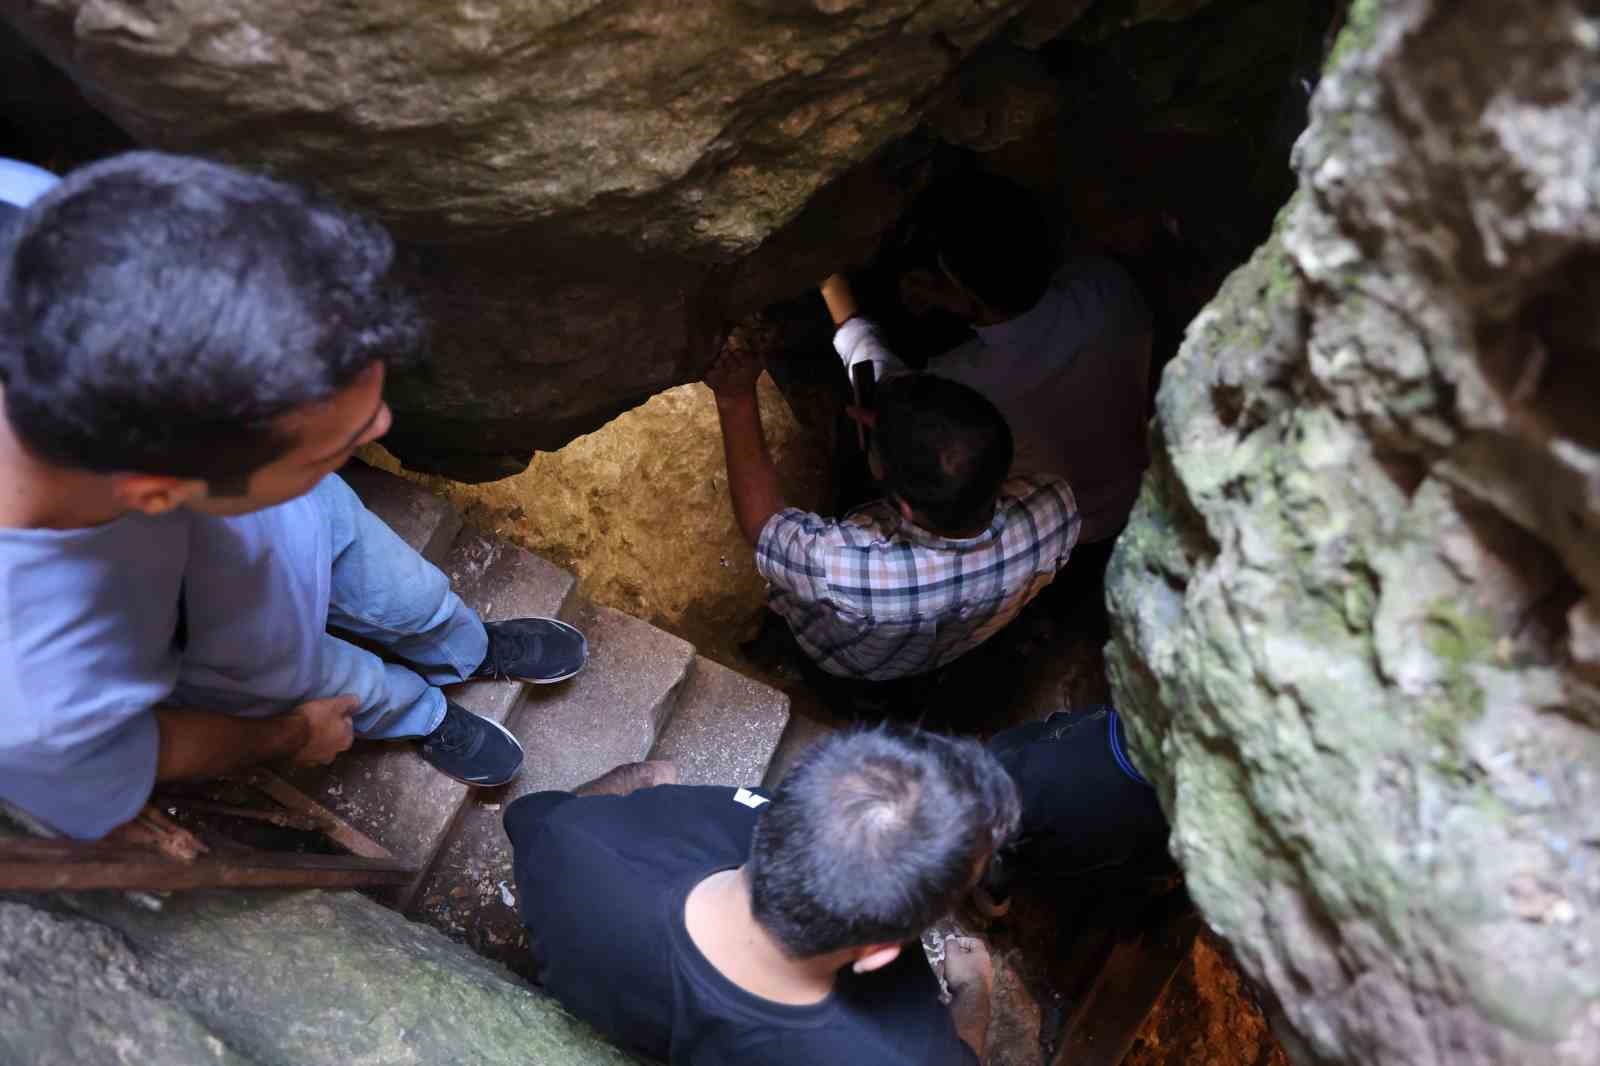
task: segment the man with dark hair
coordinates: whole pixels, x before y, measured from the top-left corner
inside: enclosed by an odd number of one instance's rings
[[[907,374],[885,380],[876,397],[869,462],[886,495],[837,521],[785,506],[764,440],[755,390],[762,363],[735,338],[722,352],[704,379],[715,394],[724,441],[730,492],[739,526],[756,551],[756,568],[770,584],[769,606],[786,621],[798,645],[825,676],[879,682],[930,674],[992,637],[1053,579],[1078,539],[1079,520],[1072,490],[1060,478],[1008,478],[1013,448],[1010,430],[994,405],[965,385],[930,375]]]
[[[0,689],[0,794],[67,836],[97,838],[134,818],[159,780],[215,776],[261,761],[328,762],[357,736],[420,739],[424,759],[467,784],[499,784],[515,774],[523,753],[510,733],[450,702],[437,686],[484,675],[554,682],[575,673],[584,660],[583,636],[556,620],[528,619],[484,625],[449,589],[448,580],[370,514],[334,471],[391,425],[382,394],[386,365],[415,355],[423,333],[410,296],[394,277],[394,248],[383,228],[294,187],[196,159],[135,152],[80,169],[6,223],[0,251],[0,583]],[[326,631],[329,626],[383,647],[408,665],[393,664]]]
[[[951,942],[946,977],[955,997],[947,1013],[917,937],[972,887],[995,849],[1010,836],[1020,818],[1015,788],[1005,770],[975,742],[903,728],[834,733],[808,748],[771,796],[753,789],[675,786],[669,764],[633,764],[572,792],[530,794],[508,807],[504,822],[513,846],[520,907],[543,983],[569,1010],[630,1051],[671,1064],[926,1066],[981,1062],[988,1017],[987,955],[976,941]]]
[[[1031,193],[1014,183],[992,175],[970,174],[943,180],[928,190],[913,209],[919,233],[916,257],[926,263],[901,277],[901,299],[913,313],[939,309],[967,323],[977,337],[927,361],[926,370],[977,389],[1001,410],[1016,438],[1015,473],[1060,475],[1071,484],[1083,514],[1083,545],[1106,547],[1095,554],[1105,555],[1131,510],[1148,457],[1146,449],[1152,326],[1145,302],[1128,273],[1111,259],[1090,255],[1072,256],[1057,270],[1048,222]],[[875,324],[860,315],[846,279],[836,274],[824,283],[823,293],[836,327],[835,346],[849,373],[860,363],[872,363],[879,378],[905,368],[904,362],[886,347]]]

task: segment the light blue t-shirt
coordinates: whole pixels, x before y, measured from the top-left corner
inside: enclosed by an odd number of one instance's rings
[[[152,519],[132,514],[102,526],[72,530],[0,530],[0,795],[70,836],[97,837],[133,816],[147,799],[154,781],[159,739],[152,707],[167,697],[178,679],[179,657],[174,641],[179,615],[179,594],[189,550],[190,515],[180,512]]]
[[[319,695],[319,650],[328,615],[331,574],[331,535],[313,500],[303,497],[253,514],[221,519],[181,511],[154,519],[132,514],[98,527],[65,531],[0,529],[0,780],[0,795],[70,837],[97,838],[135,815],[154,787],[160,736],[153,708],[164,702],[249,716],[281,713],[311,695]],[[184,602],[186,643],[176,646],[180,597]]]

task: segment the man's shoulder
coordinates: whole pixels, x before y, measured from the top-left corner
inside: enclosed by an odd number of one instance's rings
[[[831,1066],[970,1066],[974,1059],[946,1020],[934,1018],[934,1012],[944,1013],[946,1008],[930,998],[928,1020],[922,1025],[910,1025],[903,1019],[888,1020],[856,1017],[813,1028],[745,1025],[729,1037],[727,1051],[737,1053],[737,1060],[746,1066],[807,1066],[824,1061]]]
[[[1054,274],[1048,291],[1055,299],[1067,301],[1081,313],[1093,312],[1094,319],[1106,325],[1119,322],[1124,328],[1149,324],[1150,313],[1142,292],[1130,272],[1118,261],[1103,255],[1092,254],[1072,257]]]
[[[513,811],[507,813],[508,830],[515,842],[518,835],[535,832],[582,840],[583,847],[598,845],[618,853],[670,851],[679,844],[696,842],[713,849],[746,842],[757,812],[770,798],[758,789],[717,786],[668,785],[643,790],[624,796],[573,796],[563,793],[545,793],[523,798],[517,829],[512,828]],[[561,799],[538,810],[531,805],[549,796]]]
[[[844,569],[853,571],[857,568],[845,559],[855,559],[858,553],[898,548],[895,533],[899,521],[880,500],[857,508],[841,519],[789,508],[774,515],[764,527],[756,548],[757,568],[768,580],[792,588],[804,579],[826,583],[830,575]]]
[[[1022,511],[1035,512],[1042,508],[1052,511],[1063,511],[1070,515],[1077,512],[1076,498],[1067,480],[1059,475],[1047,474],[1020,474],[1009,477],[1001,486],[1002,514],[1010,518],[1019,517]]]

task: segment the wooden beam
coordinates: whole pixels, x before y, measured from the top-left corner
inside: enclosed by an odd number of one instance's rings
[[[389,850],[276,774],[264,768],[256,768],[243,777],[244,781],[292,811],[311,818],[325,835],[355,855],[378,860],[395,861],[395,856]]]
[[[114,843],[22,838],[0,839],[0,890],[31,891],[77,891],[103,889],[181,890],[227,888],[320,888],[333,889],[408,884],[418,871],[395,861],[355,856],[330,856],[254,851],[202,857],[188,862],[173,861],[147,849]]]

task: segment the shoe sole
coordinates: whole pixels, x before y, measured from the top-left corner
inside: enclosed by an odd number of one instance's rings
[[[542,678],[524,677],[516,675],[509,675],[511,680],[515,680],[527,684],[542,685],[559,683],[575,676],[582,671],[587,664],[588,654],[587,638],[576,628],[558,619],[549,619],[568,630],[578,637],[581,643],[582,655],[579,665],[572,670],[559,676]]]
[[[495,728],[514,745],[520,757],[517,768],[511,775],[500,781],[494,782],[477,782],[465,779],[450,773],[430,763],[429,766],[442,775],[472,788],[493,788],[500,787],[516,779],[521,770],[525,756],[525,750],[519,739],[500,723],[485,716],[479,715],[482,720]]]

